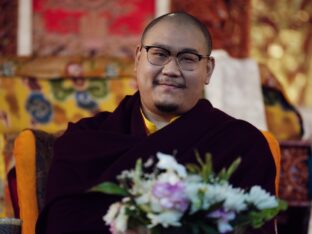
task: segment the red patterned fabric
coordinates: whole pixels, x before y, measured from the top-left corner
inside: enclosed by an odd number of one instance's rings
[[[134,1],[116,0],[95,0],[91,1],[79,0],[69,0],[65,1],[57,0],[33,0],[34,24],[34,53],[40,55],[96,55],[133,56],[134,50],[136,45],[139,41],[140,35],[146,23],[154,16],[155,6],[154,0],[138,0]]]
[[[17,40],[16,41],[17,34],[17,0],[0,0],[0,56],[7,55],[16,55],[17,45],[16,46]]]

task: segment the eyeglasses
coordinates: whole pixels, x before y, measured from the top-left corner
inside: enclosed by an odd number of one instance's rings
[[[149,62],[153,65],[159,66],[163,66],[170,62],[172,57],[175,57],[180,69],[188,71],[192,71],[196,69],[197,69],[198,66],[200,61],[204,58],[211,58],[208,56],[204,56],[193,52],[185,51],[178,52],[175,56],[171,55],[170,51],[164,48],[157,46],[143,46],[141,47],[145,49],[147,53],[147,58]]]

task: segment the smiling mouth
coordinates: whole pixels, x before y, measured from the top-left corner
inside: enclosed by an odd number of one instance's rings
[[[171,82],[163,82],[155,81],[154,80],[153,85],[158,86],[169,86],[171,87],[183,89],[187,87],[183,84]]]

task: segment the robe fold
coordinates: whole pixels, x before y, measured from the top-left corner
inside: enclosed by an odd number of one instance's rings
[[[49,174],[47,189],[47,203],[38,220],[36,229],[36,233],[110,233],[102,218],[105,214],[110,204],[121,198],[98,193],[85,193],[89,189],[99,183],[106,181],[115,181],[117,176],[121,171],[133,168],[136,160],[140,157],[144,161],[160,152],[171,154],[175,152],[175,156],[178,162],[183,164],[196,162],[194,150],[196,150],[203,156],[208,152],[212,154],[214,170],[219,171],[223,168],[228,166],[238,157],[242,157],[242,163],[229,181],[235,186],[247,189],[254,185],[258,185],[274,195],[275,164],[268,145],[261,132],[245,121],[236,119],[215,108],[206,100],[201,100],[190,110],[172,123],[152,134],[147,135],[143,119],[140,110],[140,96],[138,92],[132,96],[126,96],[114,112],[102,112],[93,117],[83,119],[74,124],[70,123],[67,130],[56,142],[54,148],[54,155]],[[274,233],[272,221],[261,229],[250,233]]]

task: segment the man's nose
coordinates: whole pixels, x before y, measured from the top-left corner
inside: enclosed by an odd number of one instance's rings
[[[162,72],[164,75],[173,76],[180,76],[181,74],[181,70],[177,60],[175,57],[171,57],[171,58],[168,63],[163,66]]]

